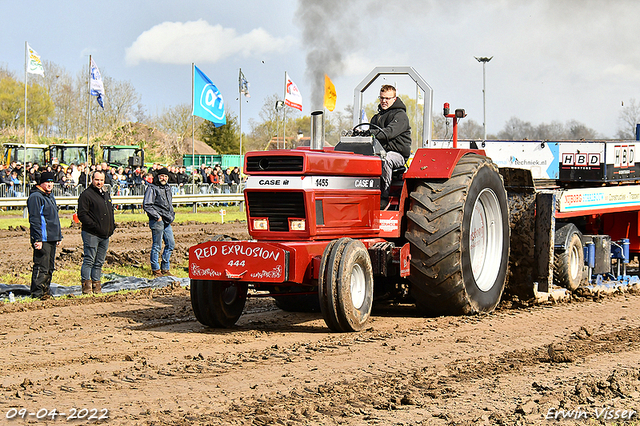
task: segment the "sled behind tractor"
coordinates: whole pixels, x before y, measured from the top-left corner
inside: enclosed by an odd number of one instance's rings
[[[211,327],[230,327],[236,323],[242,313],[250,289],[270,294],[281,309],[292,311],[320,310],[328,327],[335,331],[358,331],[366,325],[375,300],[411,300],[424,315],[472,314],[492,311],[500,301],[509,275],[509,288],[527,297],[538,291],[546,291],[554,282],[571,290],[590,283],[595,276],[609,278],[613,260],[625,276],[630,254],[640,252],[638,217],[640,209],[640,186],[625,185],[638,193],[633,202],[615,207],[593,208],[577,202],[589,180],[565,179],[555,176],[538,176],[540,163],[511,164],[500,168],[488,157],[482,145],[502,156],[503,147],[521,147],[515,142],[464,142],[458,147],[455,128],[464,111],[450,113],[447,104],[443,114],[454,119],[454,139],[438,149],[431,139],[431,125],[423,125],[422,146],[416,148],[407,169],[394,172],[389,207],[380,211],[380,179],[385,153],[359,122],[335,147],[324,147],[321,111],[312,113],[311,147],[246,153],[244,171],[248,176],[244,193],[250,241],[236,241],[221,235],[190,248],[189,256],[192,306],[198,322]],[[424,123],[432,123],[432,88],[411,68],[377,68],[355,89],[355,117],[359,117],[363,93],[380,75],[407,75],[425,94]],[[592,186],[598,197],[608,196],[610,188],[619,188],[620,180],[611,179],[616,187],[595,178]],[[614,224],[623,210],[629,227]],[[558,150],[548,166],[560,167]],[[584,150],[567,144],[567,152]],[[606,157],[603,153],[601,167],[606,168]],[[584,203],[594,196],[584,193]],[[640,180],[633,162],[633,176]],[[626,228],[627,243],[622,242]]]

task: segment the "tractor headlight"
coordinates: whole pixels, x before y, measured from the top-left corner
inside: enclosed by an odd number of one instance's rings
[[[293,219],[289,221],[289,227],[291,231],[304,231],[306,228],[306,221],[303,219]]]
[[[268,229],[268,219],[264,218],[260,219],[254,219],[253,222],[253,229],[256,230],[262,230],[267,231]]]

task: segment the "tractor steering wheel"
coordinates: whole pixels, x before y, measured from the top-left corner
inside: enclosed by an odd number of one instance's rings
[[[352,134],[358,136],[371,136],[370,131],[369,129],[361,131],[356,130],[362,126],[369,125],[367,126],[373,127],[380,131],[384,133],[383,129],[376,125],[371,123],[363,122],[364,123],[360,123],[353,128],[352,130]]]

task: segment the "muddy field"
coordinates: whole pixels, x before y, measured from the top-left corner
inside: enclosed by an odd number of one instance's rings
[[[368,328],[361,333],[330,334],[319,314],[296,314],[279,311],[268,298],[251,299],[235,329],[211,330],[196,322],[191,309],[188,290],[175,286],[160,290],[99,297],[56,299],[43,302],[0,305],[0,424],[53,424],[98,422],[113,425],[270,425],[425,425],[628,424],[640,424],[640,296],[634,292],[609,296],[577,297],[567,303],[551,305],[502,304],[496,312],[483,316],[426,318],[418,316],[410,305],[377,307]],[[119,228],[111,241],[111,262],[147,263],[150,235],[144,224]],[[31,268],[27,230],[0,231],[0,273]],[[185,255],[189,246],[203,240],[203,234],[224,233],[242,238],[245,224],[214,225],[188,224],[176,226],[177,258]],[[59,266],[80,262],[80,229],[65,229]]]

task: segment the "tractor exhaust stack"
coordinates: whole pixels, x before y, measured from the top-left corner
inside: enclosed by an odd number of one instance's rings
[[[313,111],[311,114],[311,129],[310,150],[323,150],[324,144],[324,124],[323,111]]]

